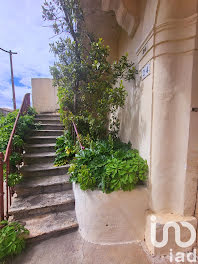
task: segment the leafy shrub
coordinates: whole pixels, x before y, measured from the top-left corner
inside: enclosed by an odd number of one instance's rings
[[[128,191],[134,189],[136,185],[145,181],[147,177],[148,167],[147,162],[141,158],[137,150],[131,149],[131,145],[123,143],[118,140],[113,141],[110,137],[109,140],[103,141],[92,142],[89,148],[83,149],[85,150],[80,150],[76,157],[73,161],[69,170],[71,174],[70,181],[72,182],[79,183],[82,190],[92,190],[99,189],[106,193],[108,193],[119,190]]]
[[[16,136],[17,134],[21,140],[22,138],[23,142],[28,136],[31,133],[32,129],[36,129],[36,125],[34,124],[34,120],[35,114],[33,115],[26,114],[26,115],[20,117],[18,123],[16,132]]]
[[[17,222],[13,222],[4,221],[0,222],[0,225],[3,226],[0,230],[0,260],[5,260],[6,257],[16,255],[21,253],[21,252],[25,247],[25,236],[29,234],[29,232],[24,226]]]
[[[0,119],[0,136],[1,134],[0,141],[0,152],[5,152],[8,142],[9,138],[13,128],[14,123],[18,113],[18,110],[17,110],[10,113],[6,116],[1,116]]]
[[[124,87],[122,80],[130,81],[135,79],[137,71],[133,62],[129,61],[128,54],[124,55],[118,60],[113,63],[109,63],[110,47],[105,45],[101,38],[95,38],[93,33],[88,31],[85,23],[83,11],[80,6],[80,1],[73,1],[69,0],[61,1],[53,0],[51,1],[45,1],[42,7],[44,20],[52,21],[53,25],[54,33],[59,36],[64,31],[64,35],[50,45],[57,59],[53,67],[51,67],[51,73],[54,79],[54,83],[58,88],[58,94],[61,118],[65,126],[69,129],[71,120],[75,121],[80,133],[85,137],[88,133],[93,140],[107,138],[109,133],[117,137],[120,123],[118,119],[117,112],[118,108],[124,106],[127,93]]]
[[[69,131],[65,131],[64,135],[57,137],[56,142],[56,156],[54,164],[58,166],[61,166],[67,164],[75,155],[79,150],[80,149],[72,137],[72,136]]]
[[[29,107],[26,114],[30,116],[35,116],[37,114],[36,110],[32,107]]]
[[[10,187],[14,187],[15,185],[20,183],[22,179],[22,174],[17,171],[18,172],[12,173],[10,173],[8,179],[8,186]]]
[[[34,124],[34,118],[36,114],[36,112],[31,106],[28,110],[26,115],[20,117],[17,125],[16,132],[13,138],[12,145],[12,153],[10,157],[10,172],[9,179],[8,183],[10,187],[12,187],[16,184],[20,182],[21,178],[18,168],[22,161],[22,155],[24,147],[24,142],[25,138],[29,135],[32,129],[36,129],[37,127],[38,126]],[[17,110],[10,113],[6,116],[1,116],[0,119],[0,152],[2,152],[5,154],[8,142],[14,125],[14,123],[18,113],[18,110]],[[5,169],[4,171],[4,178],[5,176]]]

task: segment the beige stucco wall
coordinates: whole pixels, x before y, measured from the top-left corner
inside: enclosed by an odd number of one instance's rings
[[[128,52],[129,58],[135,63],[139,73],[135,81],[125,82],[125,86],[128,93],[126,104],[124,109],[120,109],[119,114],[121,125],[120,136],[123,141],[131,141],[132,145],[139,150],[141,155],[148,161],[149,167],[149,178],[148,185],[151,195],[151,209],[155,212],[174,213],[182,215],[194,215],[197,187],[198,163],[198,152],[196,148],[198,141],[196,137],[196,122],[198,122],[198,113],[191,113],[192,107],[198,107],[197,93],[195,88],[198,82],[197,75],[197,43],[196,39],[197,33],[197,0],[171,0],[168,5],[166,0],[161,0],[141,1],[139,17],[139,24],[134,35],[130,36],[125,28],[126,24],[124,23],[122,28],[121,14],[117,15],[116,5],[114,0],[107,0],[113,4],[111,8],[116,14],[116,18],[122,29],[119,33],[118,50],[118,57]],[[150,65],[150,75],[141,81],[141,70],[148,62]]]
[[[137,51],[142,42],[151,29],[153,25],[155,17],[156,1],[148,1],[150,2],[142,1],[141,6],[140,23],[134,36],[131,39],[123,29],[119,41],[119,57],[127,52],[129,55],[129,59],[135,63],[136,67],[139,71],[139,73],[136,77],[136,81],[124,82],[125,86],[128,93],[128,95],[125,108],[120,110],[119,115],[121,123],[120,136],[122,140],[127,142],[131,141],[133,147],[138,149],[143,158],[147,159],[149,165],[150,163],[150,149],[151,127],[152,105],[152,56],[147,56],[143,59],[141,56],[137,57]],[[142,82],[141,77],[141,70],[144,65],[150,61],[151,69],[151,74],[146,78]]]
[[[32,98],[33,106],[36,110],[38,113],[45,112],[56,112],[58,108],[57,87],[53,87],[53,83],[52,79],[48,78],[32,78]]]
[[[121,29],[117,23],[115,14],[111,12],[104,12],[101,8],[101,0],[81,0],[80,2],[84,12],[86,25],[89,31],[96,35],[104,40],[106,44],[110,45],[111,49],[110,53],[110,57],[112,61],[117,59],[118,43],[119,36]]]

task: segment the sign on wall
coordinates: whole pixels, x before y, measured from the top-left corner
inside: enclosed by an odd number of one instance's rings
[[[144,80],[150,73],[150,62],[148,62],[142,69],[142,80]]]

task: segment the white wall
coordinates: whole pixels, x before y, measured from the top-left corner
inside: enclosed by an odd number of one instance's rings
[[[45,112],[56,112],[58,108],[57,87],[53,87],[53,83],[52,79],[48,78],[32,78],[32,100],[33,106],[36,110],[38,113]]]

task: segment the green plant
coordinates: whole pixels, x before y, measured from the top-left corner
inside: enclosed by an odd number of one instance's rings
[[[73,182],[79,183],[82,190],[92,190],[99,189],[106,193],[108,193],[119,190],[129,191],[135,188],[137,184],[145,181],[147,177],[148,167],[147,162],[141,158],[137,150],[131,148],[131,144],[125,144],[117,140],[112,140],[110,137],[109,140],[93,142],[91,142],[90,147],[79,151],[74,160],[69,170],[71,174],[70,180]]]
[[[77,142],[75,142],[71,135],[69,131],[65,131],[64,135],[57,137],[56,142],[56,156],[54,164],[58,166],[61,166],[67,164],[75,155],[79,150],[79,146]]]
[[[36,111],[32,108],[30,107],[27,111],[26,115],[24,115],[19,118],[15,134],[12,141],[12,152],[10,156],[10,173],[8,183],[10,187],[12,187],[16,184],[20,182],[21,178],[21,174],[19,172],[18,168],[22,161],[22,155],[24,147],[24,142],[25,138],[29,135],[32,129],[36,129],[37,127],[38,126],[34,124],[34,118],[36,114]],[[7,145],[14,125],[14,123],[18,113],[18,110],[17,110],[10,113],[6,116],[1,116],[0,119],[0,152],[3,152],[5,155]],[[4,168],[4,178],[5,176],[5,166]]]
[[[78,0],[54,0],[50,1],[45,1],[43,7],[43,16],[45,20],[52,21],[55,34],[58,35],[62,32],[67,33],[66,38],[62,37],[54,43],[50,45],[52,50],[58,59],[51,69],[55,85],[58,86],[58,93],[61,118],[67,129],[70,129],[71,120],[76,122],[80,135],[85,136],[89,135],[93,140],[107,138],[109,133],[116,137],[119,129],[119,121],[116,113],[119,107],[123,107],[127,95],[122,80],[129,81],[135,79],[136,70],[133,63],[128,60],[128,55],[123,56],[117,61],[111,64],[109,61],[110,47],[105,45],[103,40],[95,38],[93,34],[87,31],[84,21],[84,16]]]
[[[38,113],[36,111],[33,107],[29,107],[27,110],[27,113],[26,114],[30,116],[34,116]]]
[[[6,257],[16,255],[21,253],[21,252],[25,247],[25,236],[29,234],[29,232],[24,226],[17,222],[13,222],[3,221],[1,222],[0,223],[1,227],[0,232],[0,260],[5,260]]]
[[[134,189],[138,182],[142,182],[146,180],[146,176],[148,169],[147,163],[140,157],[138,151],[136,150],[128,150],[125,155],[121,158],[115,157],[107,161],[107,163],[105,167],[105,173],[103,181],[103,188],[105,192],[109,192],[121,189],[125,191],[129,191],[133,189]]]
[[[10,173],[8,179],[8,185],[9,187],[13,187],[17,184],[21,182],[22,178],[22,174],[17,171],[18,172],[12,173]]]
[[[0,141],[0,152],[5,152],[9,138],[13,128],[14,123],[18,113],[18,110],[17,110],[10,113],[6,116],[1,116],[0,119],[0,136],[1,134]]]

